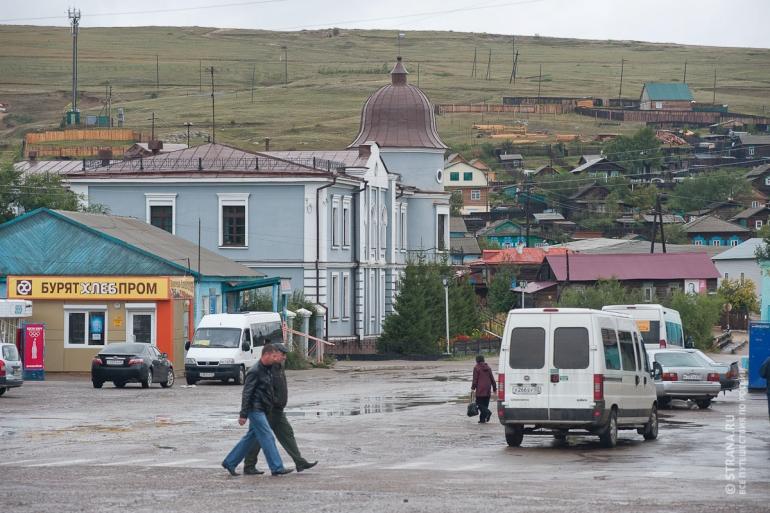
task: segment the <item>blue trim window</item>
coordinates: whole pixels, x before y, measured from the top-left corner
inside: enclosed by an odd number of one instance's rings
[[[450,181],[459,181],[459,172],[450,172]]]

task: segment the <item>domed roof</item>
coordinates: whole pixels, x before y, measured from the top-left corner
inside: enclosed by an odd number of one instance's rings
[[[432,106],[426,95],[417,87],[407,83],[407,72],[398,56],[397,62],[391,72],[391,84],[382,87],[368,98],[362,110],[359,135],[347,148],[354,148],[368,141],[374,141],[381,147],[447,149],[437,133]]]

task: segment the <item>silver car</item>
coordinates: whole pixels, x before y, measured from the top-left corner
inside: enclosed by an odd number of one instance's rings
[[[22,372],[22,363],[17,349],[14,344],[4,343],[0,343],[0,396],[4,395],[7,389],[23,385]]]
[[[652,366],[656,368],[655,381],[659,406],[664,407],[669,405],[672,399],[692,400],[702,409],[708,408],[713,398],[717,396],[721,389],[719,372],[687,350],[681,349],[663,349],[659,350],[647,350]]]
[[[723,363],[717,362],[701,351],[697,349],[687,349],[687,351],[695,355],[714,370],[714,371],[719,373],[721,387],[723,391],[733,390],[738,388],[740,386],[739,367],[738,362],[734,361],[729,363]]]

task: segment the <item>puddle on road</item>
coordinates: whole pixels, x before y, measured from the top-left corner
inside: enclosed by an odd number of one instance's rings
[[[394,396],[377,396],[351,397],[348,401],[316,402],[302,404],[285,410],[286,415],[291,417],[334,416],[351,416],[397,412],[416,407],[446,404],[454,404],[458,402],[458,397],[448,396],[442,399],[434,396],[409,395],[400,397]]]

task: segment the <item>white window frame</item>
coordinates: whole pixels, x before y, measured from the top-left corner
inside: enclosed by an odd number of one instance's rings
[[[250,193],[217,193],[218,199],[218,245],[219,249],[248,249],[249,245],[249,201]],[[242,206],[246,208],[244,210],[245,222],[244,246],[223,246],[223,206]]]
[[[401,248],[400,231],[400,205],[401,204],[397,203],[393,214],[394,218],[393,220],[394,242],[394,248],[397,252]]]
[[[730,242],[730,246],[732,247],[734,247],[738,246],[740,242],[739,241],[735,239],[731,239]]]
[[[385,271],[379,271],[380,277],[380,282],[378,294],[379,311],[378,322],[378,333],[381,332],[385,317],[385,298],[386,280]]]
[[[759,201],[753,200],[751,203],[751,207],[754,208],[759,207]],[[767,182],[767,180],[770,179],[770,177],[767,178],[766,181]],[[766,184],[766,185],[770,185],[770,184],[767,183]]]
[[[342,202],[342,244],[345,249],[350,249],[351,239],[351,198],[348,196],[344,196]]]
[[[693,245],[698,246],[699,246],[703,245],[703,241],[699,239],[695,239],[694,241],[693,239]]]
[[[480,201],[481,199],[481,190],[479,189],[472,189],[470,195],[471,202],[472,201]]]
[[[715,247],[721,247],[721,240],[719,239],[714,239],[710,242],[712,243],[711,245]]]
[[[379,246],[381,253],[384,251],[387,246],[387,235],[388,217],[388,213],[386,208],[383,205],[380,210],[380,223],[379,236],[380,234],[379,242]]]
[[[349,320],[350,316],[350,272],[344,272],[340,274],[342,275],[341,284],[341,294],[340,292],[342,307],[342,312],[341,312],[343,320]]]
[[[402,203],[401,208],[401,247],[401,251],[405,253],[407,250],[408,244],[407,231],[408,223],[407,225],[408,217],[407,205]]]
[[[762,228],[764,223],[763,224],[763,220],[759,219],[756,219],[755,222],[755,229],[758,230]]]
[[[329,303],[328,305],[330,313],[330,318],[333,322],[339,320],[340,315],[339,300],[339,273],[334,272],[330,276],[329,299]]]
[[[341,246],[340,227],[340,197],[337,195],[332,196],[331,223],[331,243],[332,247],[337,249]]]
[[[146,209],[146,220],[147,224],[151,224],[151,207],[160,206],[172,206],[172,234],[176,234],[176,203],[177,193],[145,193]]]
[[[87,304],[85,305],[77,304],[63,306],[64,316],[64,348],[88,348],[103,347],[108,339],[108,328],[109,324],[108,315],[108,308],[106,304]],[[87,339],[84,339],[83,343],[72,343],[69,339],[69,315],[73,313],[81,313],[85,314],[85,327],[86,325],[85,335],[87,338],[90,324],[90,312],[95,312],[104,313],[104,327],[102,345],[95,344],[91,345],[87,344]]]

